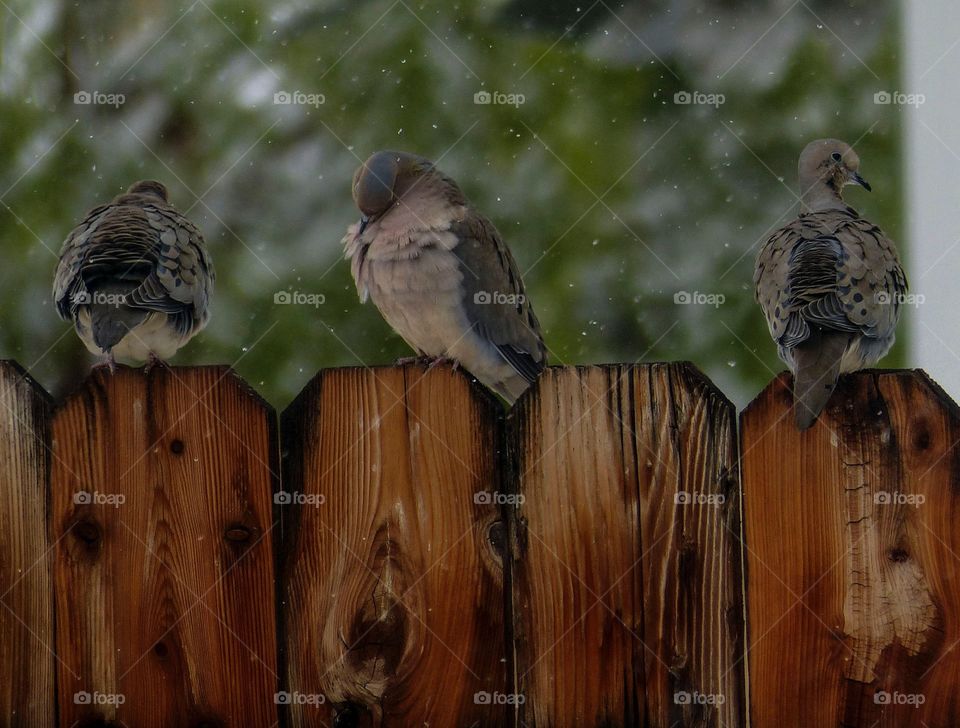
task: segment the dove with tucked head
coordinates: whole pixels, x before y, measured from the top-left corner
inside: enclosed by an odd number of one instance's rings
[[[429,160],[406,152],[380,151],[368,158],[353,176],[353,197],[362,214],[361,221],[350,227],[343,241],[361,301],[372,300],[387,322],[420,356],[436,359],[451,359],[463,365],[474,377],[512,404],[545,367],[545,350],[539,324],[526,295],[515,261],[493,224],[472,207],[454,180],[442,173]]]
[[[877,227],[844,203],[841,192],[845,185],[856,184],[870,191],[870,186],[859,174],[860,159],[849,145],[836,139],[812,141],[802,152],[799,163],[802,209],[800,216],[773,234],[759,251],[755,272],[756,298],[762,308],[780,356],[794,374],[794,406],[796,426],[802,431],[812,425],[830,398],[840,374],[871,366],[887,353],[894,342],[901,302],[908,286],[894,243]]]
[[[167,190],[159,181],[139,181],[109,203],[93,209],[65,240],[55,276],[53,293],[59,316],[72,322],[81,340],[92,353],[104,355],[111,369],[115,358],[142,362],[168,359],[208,323],[210,298],[216,275],[200,231],[169,203]]]

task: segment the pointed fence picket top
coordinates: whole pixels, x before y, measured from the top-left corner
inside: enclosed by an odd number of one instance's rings
[[[127,725],[145,728],[179,726],[247,727],[275,725],[278,675],[275,620],[272,501],[277,465],[276,427],[272,410],[225,367],[172,368],[157,366],[148,373],[121,367],[114,375],[99,369],[59,408],[52,422],[51,537],[56,546],[55,576],[59,709],[61,725]]]
[[[55,725],[54,686],[54,629],[51,567],[46,530],[47,485],[49,468],[48,421],[51,404],[48,395],[14,362],[0,360],[0,521],[0,726],[7,728],[51,728]]]
[[[448,368],[403,367],[342,369],[321,371],[283,415],[284,490],[279,499],[284,542],[280,600],[286,660],[283,684],[292,726],[498,726],[507,724],[507,708],[494,697],[506,693],[507,673],[504,615],[502,548],[505,530],[496,496],[501,490],[498,472],[499,404]]]
[[[781,375],[742,414],[741,453],[746,543],[751,715],[754,728],[837,725],[870,728],[943,728],[960,725],[960,598],[960,447],[960,410],[933,382],[921,371],[867,371],[843,377],[827,409],[810,431],[798,432],[793,425],[789,376]]]
[[[690,364],[656,365],[548,368],[511,414],[508,435],[516,470],[513,480],[518,504],[512,530],[512,606],[516,651],[514,702],[518,725],[556,728],[588,726],[740,726],[744,724],[743,611],[740,570],[740,506],[735,457],[734,407]]]

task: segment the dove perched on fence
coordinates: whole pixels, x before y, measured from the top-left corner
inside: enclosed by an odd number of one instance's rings
[[[755,273],[756,298],[762,308],[780,356],[794,374],[794,406],[796,426],[802,431],[812,425],[830,398],[839,375],[873,365],[891,349],[907,283],[894,243],[877,227],[844,203],[840,192],[846,184],[857,184],[870,191],[870,186],[859,174],[859,159],[853,149],[841,141],[828,139],[811,142],[802,152],[799,163],[802,209],[799,217],[772,235],[759,252]]]
[[[343,241],[361,301],[371,298],[387,322],[421,356],[436,359],[451,359],[463,365],[474,377],[512,404],[545,367],[545,348],[537,319],[527,298],[513,257],[492,223],[477,212],[466,199],[457,184],[426,159],[404,152],[382,151],[374,154],[354,173],[353,196],[363,218],[349,228]]]
[[[200,230],[169,204],[166,187],[155,181],[140,181],[106,205],[96,206],[68,236],[62,248],[52,292],[61,318],[72,321],[81,340],[92,353],[105,355],[111,369],[115,358],[151,362],[168,359],[207,323],[215,273]]]

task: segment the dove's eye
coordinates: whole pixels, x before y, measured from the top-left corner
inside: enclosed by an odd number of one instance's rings
[[[842,158],[842,155],[838,152],[833,152],[831,156],[832,160],[836,162],[840,162]]]

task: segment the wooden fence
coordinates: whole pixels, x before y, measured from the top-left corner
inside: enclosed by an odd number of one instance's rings
[[[280,417],[230,370],[220,367],[95,371],[80,390],[57,406],[15,363],[0,368],[0,726],[217,727],[325,726],[736,727],[960,727],[960,420],[956,406],[922,372],[867,372],[844,378],[821,423],[801,434],[793,427],[788,377],[777,378],[739,417],[722,394],[690,364],[551,368],[509,414],[459,372],[417,367],[323,370]]]

